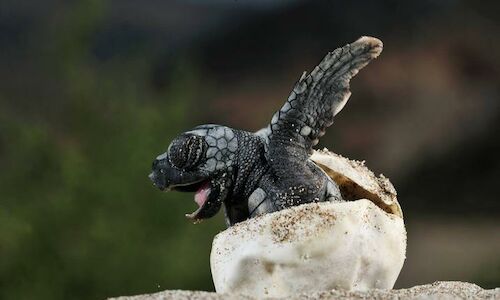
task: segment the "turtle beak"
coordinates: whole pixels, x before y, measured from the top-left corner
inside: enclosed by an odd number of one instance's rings
[[[164,189],[160,183],[159,184],[159,179],[157,175],[156,176],[155,172],[151,172],[148,176],[148,177],[153,183],[153,185],[163,191]]]
[[[175,171],[169,166],[168,160],[164,159],[163,160],[155,159],[152,165],[152,172],[148,175],[149,179],[154,183],[152,184],[163,192],[170,184],[169,176],[167,175],[172,175],[172,177],[175,177]]]
[[[170,165],[169,161],[166,159],[161,160],[154,160],[153,165],[152,172],[148,176],[155,186],[162,191],[170,190],[172,187],[179,186],[188,185],[202,180],[207,178],[206,174],[202,172],[196,171],[190,171],[180,170]]]
[[[148,175],[148,177],[153,183],[153,185],[162,191],[164,191],[166,188],[167,184],[164,176],[158,172],[154,171]]]

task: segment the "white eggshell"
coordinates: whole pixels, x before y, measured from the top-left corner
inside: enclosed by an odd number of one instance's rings
[[[389,289],[393,287],[405,260],[406,246],[406,232],[401,209],[397,201],[396,192],[388,179],[382,176],[377,177],[360,162],[352,161],[323,149],[315,152],[311,158],[315,162],[338,184],[345,199],[352,200],[345,202],[333,202],[311,203],[268,214],[239,223],[218,234],[214,239],[210,259],[213,280],[217,293],[237,293],[257,297],[285,297],[305,292],[339,289],[352,290]]]
[[[218,293],[239,293],[257,297],[284,297],[303,292],[335,289],[364,290],[373,288],[384,289],[392,289],[405,260],[406,242],[406,232],[402,218],[385,212],[366,199],[340,203],[329,202],[308,204],[269,214],[240,223],[218,234],[214,239],[211,255],[211,267],[215,288]]]

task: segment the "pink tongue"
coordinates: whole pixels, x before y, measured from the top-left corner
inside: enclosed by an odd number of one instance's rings
[[[203,183],[197,191],[196,191],[194,200],[199,206],[200,207],[207,201],[210,190],[210,185],[208,181],[204,183]]]

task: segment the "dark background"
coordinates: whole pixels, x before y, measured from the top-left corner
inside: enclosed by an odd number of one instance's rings
[[[262,0],[174,1],[149,0],[81,1],[36,1],[0,0],[0,299],[93,299],[174,289],[213,290],[208,264],[212,237],[225,227],[221,215],[194,226],[183,215],[196,209],[192,194],[159,193],[147,178],[153,158],[164,151],[174,135],[202,123],[218,123],[249,130],[261,129],[284,101],[303,70],[311,70],[327,52],[365,35],[372,35],[384,41],[384,53],[352,81],[353,96],[319,145],[356,160],[365,160],[372,170],[390,177],[398,192],[408,230],[408,258],[395,287],[405,287],[441,280],[472,281],[488,289],[500,285],[500,215],[499,211],[500,147],[500,26],[498,1],[266,1]]]

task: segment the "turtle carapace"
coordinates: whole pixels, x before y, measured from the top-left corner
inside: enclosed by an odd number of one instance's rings
[[[369,37],[363,37],[354,42],[327,54],[317,67],[309,74],[304,73],[294,87],[288,99],[279,111],[275,113],[269,125],[263,129],[254,133],[218,125],[202,125],[181,134],[172,141],[166,152],[155,158],[149,178],[161,190],[174,190],[184,192],[195,192],[194,198],[199,208],[187,217],[197,220],[213,217],[223,205],[228,226],[255,216],[280,210],[305,203],[327,201],[343,201],[338,185],[329,178],[309,157],[319,138],[324,135],[326,128],[332,124],[334,116],[343,108],[351,94],[349,88],[350,79],[362,68],[382,52],[382,41]]]

